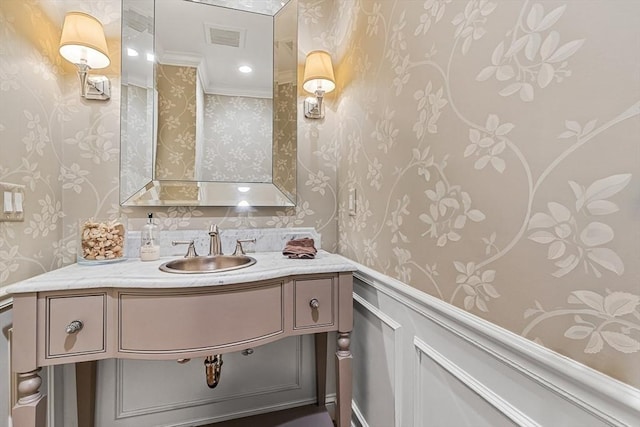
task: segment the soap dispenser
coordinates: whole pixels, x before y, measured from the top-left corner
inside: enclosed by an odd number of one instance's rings
[[[153,214],[149,212],[147,222],[143,227],[141,233],[140,260],[145,261],[153,261],[159,259],[160,255],[160,249],[158,231],[158,226],[153,223]]]

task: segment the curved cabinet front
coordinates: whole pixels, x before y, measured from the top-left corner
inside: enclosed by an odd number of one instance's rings
[[[189,353],[205,351],[217,351],[230,347],[246,344],[283,334],[285,330],[284,311],[284,285],[282,281],[255,286],[236,286],[212,288],[201,290],[138,291],[134,290],[120,291],[117,296],[118,306],[118,353],[157,355]]]

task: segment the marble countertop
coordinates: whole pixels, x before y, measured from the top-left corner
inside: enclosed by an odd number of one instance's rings
[[[338,255],[320,250],[314,259],[289,259],[280,252],[271,252],[247,253],[257,261],[253,266],[227,272],[198,274],[180,274],[163,272],[158,269],[161,264],[177,257],[163,257],[156,261],[143,262],[136,258],[131,258],[121,262],[97,265],[75,264],[33,277],[4,288],[7,294],[64,290],[103,288],[177,288],[222,285],[264,280],[293,275],[356,271],[357,267],[347,259]]]

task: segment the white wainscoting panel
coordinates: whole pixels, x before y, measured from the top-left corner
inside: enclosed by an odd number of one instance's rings
[[[634,388],[551,351],[493,324],[359,264],[354,283],[355,326],[352,339],[354,356],[354,422],[355,426],[388,427],[542,426],[557,427],[640,426],[640,390]]]
[[[450,361],[416,336],[414,342],[416,358],[414,384],[414,404],[415,409],[414,425],[453,425],[463,427],[486,427],[515,426],[538,427],[538,425],[461,368]]]
[[[354,414],[357,421],[360,425],[366,424],[366,419],[377,420],[370,426],[377,425],[383,426],[394,425],[402,425],[402,415],[400,407],[400,403],[402,396],[402,376],[398,374],[401,370],[401,345],[399,331],[401,325],[358,295],[354,295],[354,330],[358,331],[352,335],[351,347],[354,359],[353,368],[353,378],[354,382],[353,397]],[[393,402],[393,411],[386,410],[389,402]]]

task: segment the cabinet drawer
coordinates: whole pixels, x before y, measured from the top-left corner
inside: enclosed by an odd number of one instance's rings
[[[294,287],[294,328],[297,329],[332,326],[335,322],[336,292],[333,278],[323,278],[321,279],[295,280]]]
[[[154,354],[158,353],[195,351],[228,347],[238,344],[245,343],[283,333],[284,329],[283,310],[283,283],[279,282],[257,286],[236,286],[206,291],[190,292],[169,291],[152,293],[123,292],[119,294],[119,352]]]
[[[72,356],[93,353],[105,352],[106,300],[106,294],[61,297],[47,297],[45,315],[45,339],[46,359],[66,356]],[[75,332],[66,330],[72,323],[77,321],[81,328]]]

